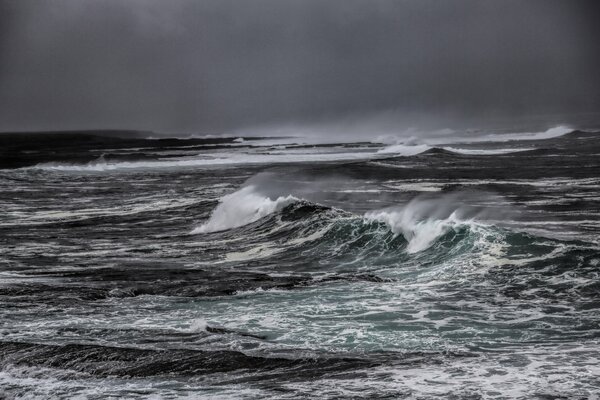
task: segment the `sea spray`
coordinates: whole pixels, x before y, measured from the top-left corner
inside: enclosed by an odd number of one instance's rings
[[[286,206],[299,200],[291,195],[278,197],[274,200],[260,194],[254,185],[249,185],[241,189],[222,198],[219,205],[214,209],[208,221],[193,230],[192,234],[208,233],[226,230],[246,225],[257,220],[282,209]]]
[[[490,219],[500,212],[470,205],[476,199],[483,200],[491,195],[480,193],[463,192],[444,195],[436,198],[427,198],[419,195],[404,206],[389,207],[384,209],[367,212],[364,217],[368,220],[382,222],[388,225],[394,234],[401,234],[408,243],[406,250],[409,253],[415,253],[427,249],[439,238],[451,230],[480,223],[476,220]]]
[[[424,144],[413,145],[401,144],[395,144],[382,149],[377,152],[379,154],[391,154],[403,156],[410,156],[419,154],[428,150],[432,147]]]

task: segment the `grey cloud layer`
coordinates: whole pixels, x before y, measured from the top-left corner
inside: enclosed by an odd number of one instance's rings
[[[410,113],[450,113],[463,117],[506,115],[518,116],[542,112],[600,111],[597,6],[594,1],[574,0],[437,1],[433,0],[287,0],[169,0],[102,0],[0,0],[0,129],[54,129],[110,127],[181,131],[221,131],[238,127],[281,121],[305,121],[386,110]]]

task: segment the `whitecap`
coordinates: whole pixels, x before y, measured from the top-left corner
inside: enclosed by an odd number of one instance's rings
[[[285,197],[281,196],[273,200],[259,193],[254,185],[250,185],[223,197],[218,205],[213,211],[208,221],[193,230],[191,234],[208,233],[226,230],[246,225],[275,212],[280,210],[299,199],[289,195]]]
[[[377,152],[379,154],[396,154],[402,156],[410,156],[419,154],[430,149],[431,147],[427,145],[423,144],[412,145],[400,144],[395,144],[382,149]]]

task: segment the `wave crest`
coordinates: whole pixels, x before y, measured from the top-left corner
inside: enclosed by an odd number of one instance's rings
[[[379,154],[393,154],[403,156],[410,156],[420,154],[432,148],[428,145],[422,144],[411,145],[403,144],[395,144],[382,149],[377,152]]]
[[[226,230],[249,224],[275,212],[279,211],[289,205],[299,200],[296,197],[289,195],[285,197],[281,196],[273,200],[259,193],[254,185],[250,185],[223,197],[218,205],[213,211],[208,221],[193,230],[191,234],[208,233]]]
[[[474,207],[470,207],[460,204],[458,198],[446,197],[437,199],[429,199],[415,198],[405,206],[367,212],[364,217],[368,220],[386,223],[394,234],[401,234],[408,243],[406,249],[407,253],[416,253],[428,248],[438,239],[450,231],[475,224],[475,217],[482,212]]]

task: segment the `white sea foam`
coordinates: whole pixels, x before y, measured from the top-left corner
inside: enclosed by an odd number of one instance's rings
[[[528,140],[538,140],[549,139],[559,137],[571,132],[573,129],[567,126],[561,125],[543,131],[535,132],[502,133],[484,132],[470,133],[467,131],[461,134],[459,131],[445,130],[443,135],[439,133],[443,131],[428,132],[424,131],[409,130],[393,135],[379,136],[372,142],[387,144],[390,149],[397,145],[412,146],[420,145],[439,146],[446,146],[455,143],[469,143],[502,142]]]
[[[559,126],[553,127],[544,131],[536,132],[503,133],[493,133],[482,135],[467,137],[456,137],[452,142],[504,142],[511,141],[534,140],[541,140],[554,138],[562,136],[573,131],[573,129],[567,126],[561,125]]]
[[[202,167],[207,167],[227,165],[283,163],[322,162],[356,160],[368,159],[373,156],[373,152],[358,151],[354,152],[306,152],[302,153],[290,152],[268,153],[206,153],[195,157],[152,161],[136,161],[110,162],[99,160],[85,164],[43,163],[25,169],[36,169],[56,171],[97,172],[120,170],[163,168]]]
[[[506,154],[533,150],[535,149],[531,147],[527,148],[515,148],[493,149],[470,149],[451,147],[447,146],[442,148],[455,153],[469,155],[491,155]]]
[[[444,219],[429,219],[419,220],[409,207],[397,210],[385,210],[366,213],[365,217],[370,220],[374,220],[386,223],[395,234],[402,234],[408,242],[407,253],[415,253],[427,249],[439,237],[446,233],[450,229],[460,224],[461,222],[454,213]]]
[[[314,143],[314,140],[304,140],[300,138],[291,138],[251,141],[252,150],[236,151],[235,147],[246,143],[237,138],[231,145],[231,152],[203,152],[193,156],[145,161],[110,161],[102,157],[87,164],[43,163],[24,169],[36,169],[58,171],[95,172],[122,170],[162,168],[207,167],[248,164],[289,163],[364,160],[379,158],[390,154],[408,156],[419,154],[436,146],[452,151],[464,154],[494,155],[527,150],[532,148],[480,149],[468,149],[457,147],[448,147],[450,143],[504,142],[518,140],[534,140],[547,139],[561,136],[571,131],[569,127],[559,126],[543,132],[502,134],[497,133],[472,136],[452,136],[444,135],[437,137],[397,137],[393,143],[388,137],[384,142],[392,145],[378,149],[368,146],[360,146],[351,151],[340,146],[333,148],[280,149],[274,153],[272,147],[277,144],[287,144]],[[174,154],[168,151],[160,151],[159,155]]]
[[[434,147],[425,144],[396,144],[384,148],[378,151],[377,154],[394,154],[402,156],[413,156],[424,152]],[[491,155],[506,154],[531,150],[535,149],[531,147],[525,148],[511,148],[489,149],[476,149],[462,148],[447,146],[442,146],[441,149],[447,150],[456,153],[468,155]]]
[[[447,183],[443,182],[432,182],[424,180],[408,180],[406,181],[398,181],[397,183],[393,181],[390,183],[386,183],[384,187],[391,189],[392,192],[397,191],[403,191],[426,192],[440,192]]]
[[[222,198],[219,205],[213,211],[208,221],[193,230],[191,234],[207,233],[226,230],[242,226],[255,221],[277,211],[298,200],[298,199],[290,195],[285,197],[281,196],[274,200],[259,193],[254,185],[249,185],[241,189]]]
[[[282,250],[264,243],[245,251],[239,252],[233,252],[225,254],[225,261],[229,262],[238,261],[245,261],[249,260],[269,257],[280,252]]]
[[[476,224],[474,219],[477,214],[476,209],[460,205],[459,199],[449,196],[438,199],[428,199],[416,198],[403,207],[390,208],[368,212],[364,215],[367,220],[372,220],[386,223],[395,234],[402,234],[408,243],[407,253],[416,253],[426,249],[432,245],[435,240],[451,230],[460,226]]]
[[[194,332],[202,332],[207,330],[207,322],[206,320],[201,318],[197,318],[192,321],[189,328],[189,331]]]
[[[399,144],[395,144],[382,149],[377,152],[379,154],[395,154],[403,156],[410,156],[414,155],[419,154],[430,149],[431,147],[425,144],[415,145]]]
[[[132,199],[125,204],[113,207],[83,208],[71,210],[33,210],[26,212],[15,212],[13,218],[9,219],[5,222],[0,222],[0,226],[29,225],[44,224],[50,222],[81,221],[92,218],[107,216],[122,216],[133,215],[150,211],[167,210],[191,205],[208,200],[201,198],[187,198],[157,199],[150,197],[145,198],[141,197]]]
[[[548,139],[562,136],[573,131],[573,129],[569,127],[561,125],[554,127],[542,132],[527,133],[521,134],[512,134],[510,135],[513,140],[535,140]]]

